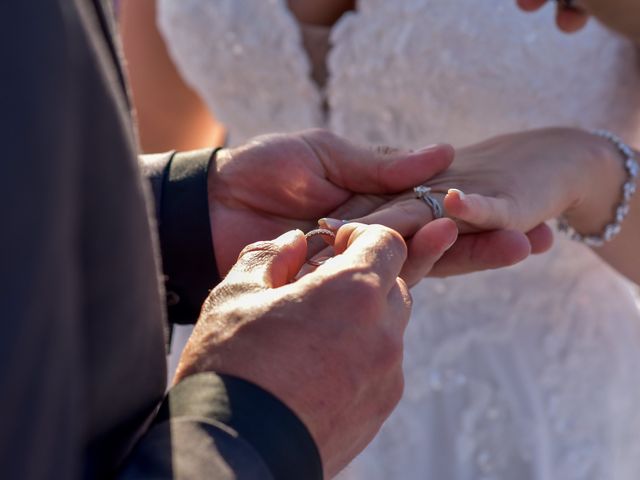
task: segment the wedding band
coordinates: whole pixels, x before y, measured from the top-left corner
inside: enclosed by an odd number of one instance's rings
[[[328,236],[334,239],[336,238],[336,234],[332,231],[327,229],[320,228],[310,231],[304,235],[308,239],[315,236],[322,235]],[[309,258],[306,261],[307,264],[317,267],[320,266],[331,257],[322,257],[317,259]]]
[[[318,229],[312,230],[305,234],[305,238],[309,239],[310,238],[314,236],[321,235],[326,235],[331,237],[335,239],[336,237],[335,233],[333,231],[326,229],[320,228]]]
[[[434,219],[438,219],[443,217],[444,213],[442,205],[433,197],[429,194],[432,192],[432,188],[423,185],[419,185],[413,189],[417,199],[423,200],[426,205],[431,209]]]

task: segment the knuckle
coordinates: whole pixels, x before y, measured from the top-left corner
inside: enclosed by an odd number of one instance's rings
[[[272,242],[268,241],[259,241],[248,245],[243,248],[240,254],[242,256],[253,253],[258,252],[272,252],[276,250],[276,246]]]
[[[372,148],[372,149],[375,154],[384,155],[391,155],[397,153],[398,153],[402,150],[399,148],[386,145],[377,145]]]
[[[337,272],[320,286],[317,293],[322,297],[335,300],[335,305],[343,305],[348,311],[351,318],[351,323],[368,325],[377,322],[387,309],[386,302],[386,293],[378,276],[365,269],[354,267]]]
[[[357,297],[365,301],[369,301],[381,295],[381,286],[379,280],[372,274],[363,272],[351,273],[349,290]]]
[[[248,245],[243,248],[239,255],[239,258],[248,263],[261,263],[271,258],[278,253],[278,248],[273,242],[265,241],[261,241]]]
[[[373,275],[368,273],[362,273],[360,274],[355,274],[349,283],[347,292],[351,298],[351,302],[358,308],[358,312],[363,318],[369,322],[375,318],[379,318],[380,312],[385,310],[383,303],[383,291],[379,279]]]
[[[337,137],[334,133],[327,129],[321,128],[313,128],[302,131],[302,134],[305,138],[317,141],[323,143],[327,142],[331,142],[337,138]]]
[[[407,247],[405,242],[402,236],[396,231],[390,228],[380,225],[373,226],[377,229],[377,234],[380,238],[383,243],[394,252],[394,254],[399,256],[405,260],[407,256]]]
[[[203,314],[212,312],[225,307],[226,305],[231,304],[241,296],[260,291],[263,289],[259,284],[248,281],[225,280],[210,292],[202,307]]]

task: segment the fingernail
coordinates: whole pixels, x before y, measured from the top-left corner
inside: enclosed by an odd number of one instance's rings
[[[318,225],[324,228],[326,228],[330,230],[335,231],[337,230],[346,223],[346,221],[332,218],[323,218],[318,221]]]
[[[298,229],[286,232],[280,236],[275,239],[274,242],[279,245],[286,245],[294,243],[300,236],[304,236],[304,234],[301,230]]]
[[[448,194],[457,194],[461,200],[464,200],[466,196],[464,192],[456,188],[451,188],[448,190]]]

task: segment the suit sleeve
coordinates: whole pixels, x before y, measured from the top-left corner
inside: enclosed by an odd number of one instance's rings
[[[194,324],[198,317],[201,307],[209,292],[220,280],[214,254],[209,217],[207,186],[207,173],[210,162],[217,150],[207,149],[190,152],[142,156],[141,163],[146,175],[151,183],[155,199],[157,219],[165,280],[166,299],[169,322],[179,324]]]
[[[323,475],[319,453],[306,427],[286,406],[269,393],[254,385],[238,378],[210,373],[202,373],[187,378],[170,390],[153,424],[134,450],[120,476],[121,480],[143,478],[191,480],[205,477],[219,480],[295,480],[321,480]]]
[[[146,478],[163,479],[200,479],[205,471],[208,478],[219,480],[254,480],[323,479],[322,466],[319,453],[309,432],[297,416],[275,397],[257,386],[240,379],[212,373],[204,373],[187,378],[169,391],[153,423],[129,458],[121,474],[122,479]],[[201,305],[209,292],[219,280],[213,251],[208,211],[207,171],[214,149],[186,153],[170,153],[142,157],[141,162],[154,193],[166,283],[169,318],[172,323],[193,323],[198,318]]]

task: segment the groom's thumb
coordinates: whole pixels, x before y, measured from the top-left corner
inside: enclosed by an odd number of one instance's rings
[[[247,246],[240,253],[237,261],[225,279],[225,282],[250,284],[254,287],[265,288],[275,288],[285,285],[293,279],[305,262],[307,250],[307,244],[304,234],[299,230],[292,230],[271,241],[263,241],[254,243]]]
[[[435,144],[416,151],[407,151],[381,146],[365,149],[358,155],[354,157],[354,168],[361,172],[354,180],[361,180],[355,187],[365,192],[394,193],[406,190],[422,184],[450,166],[454,158],[454,149],[448,144]]]
[[[412,151],[383,146],[371,147],[356,145],[332,133],[321,130],[304,131],[302,136],[320,159],[330,180],[341,187],[357,193],[397,193],[414,187],[423,183],[449,167],[453,161],[454,153],[453,147],[446,144],[436,144],[416,151]]]

